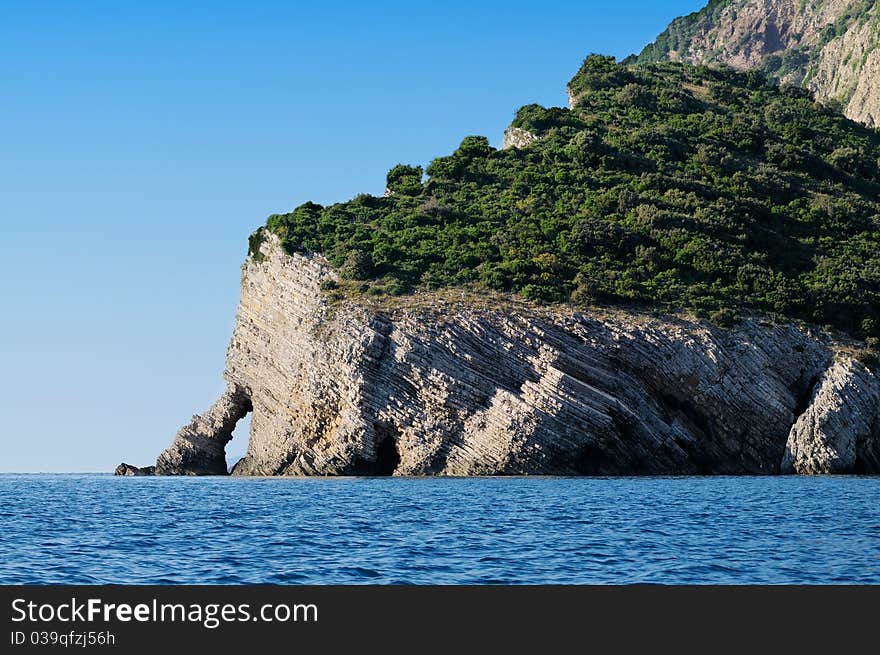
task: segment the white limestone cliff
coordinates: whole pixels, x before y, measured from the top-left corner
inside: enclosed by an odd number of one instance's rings
[[[241,300],[227,356],[227,390],[207,412],[182,428],[155,466],[158,474],[225,474],[225,448],[237,420],[253,411],[247,455],[234,467],[233,475],[327,475],[350,474],[444,475],[563,474],[754,474],[840,472],[880,472],[879,379],[823,334],[751,318],[728,330],[683,317],[654,317],[621,311],[576,312],[564,306],[537,306],[513,299],[471,296],[460,291],[422,293],[377,304],[375,300],[339,297],[321,288],[337,276],[321,256],[285,254],[274,235],[266,234],[258,257],[249,257],[243,268]]]

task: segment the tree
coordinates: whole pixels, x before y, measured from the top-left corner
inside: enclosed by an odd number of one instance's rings
[[[387,173],[386,180],[386,195],[398,194],[412,196],[418,195],[422,190],[422,184],[423,170],[421,166],[413,166],[398,164]]]

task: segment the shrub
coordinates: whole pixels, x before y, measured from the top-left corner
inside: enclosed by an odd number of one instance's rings
[[[419,166],[411,166],[398,164],[387,173],[386,180],[386,188],[392,193],[413,196],[418,195],[422,189],[422,183],[423,169]]]
[[[489,155],[493,150],[489,143],[488,139],[484,136],[469,136],[464,138],[459,147],[456,151],[455,155],[466,157],[484,157]]]
[[[717,326],[727,328],[732,326],[735,322],[737,318],[736,312],[729,308],[722,308],[710,313],[709,318],[710,321]]]
[[[343,278],[357,280],[364,280],[369,278],[374,270],[372,258],[371,254],[362,250],[356,249],[348,252],[344,262],[339,268],[339,273]]]

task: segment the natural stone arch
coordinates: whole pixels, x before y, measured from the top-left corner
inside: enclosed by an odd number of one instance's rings
[[[228,474],[225,449],[227,443],[231,440],[236,424],[253,410],[250,394],[242,386],[232,383],[208,411],[201,415],[193,416],[192,421],[178,432],[171,446],[158,456],[155,472],[160,475],[224,475]]]

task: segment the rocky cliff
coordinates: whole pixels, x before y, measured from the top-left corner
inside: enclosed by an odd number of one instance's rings
[[[156,462],[155,474],[226,474],[225,447],[238,420],[253,412],[247,455],[232,470],[233,475],[735,474],[880,472],[880,383],[873,373],[824,334],[752,318],[726,330],[684,317],[656,317],[614,310],[578,314],[563,306],[540,306],[512,299],[471,296],[461,291],[427,292],[381,302],[333,291],[339,279],[322,256],[286,254],[273,234],[266,234],[258,250],[243,266],[241,301],[227,356],[227,389],[211,408],[182,428]],[[118,474],[148,474],[154,471],[121,465]]]
[[[676,20],[637,57],[639,61],[669,60],[697,64],[724,63],[739,69],[760,69],[780,81],[808,87],[819,99],[839,102],[848,117],[873,127],[880,125],[880,6],[873,0],[711,0],[703,10]]]

